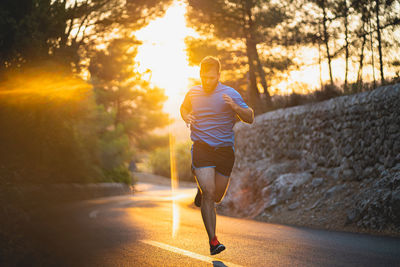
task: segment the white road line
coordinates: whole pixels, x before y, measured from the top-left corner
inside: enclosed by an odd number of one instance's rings
[[[97,215],[99,212],[99,210],[94,210],[89,213],[89,218],[93,219],[97,217]]]
[[[139,240],[143,243],[158,247],[169,251],[187,256],[192,258],[212,264],[213,264],[213,261],[219,261],[230,267],[241,267],[243,266],[235,264],[222,260],[221,260],[207,256],[205,256],[198,254],[185,250],[172,246],[162,243],[150,240]]]

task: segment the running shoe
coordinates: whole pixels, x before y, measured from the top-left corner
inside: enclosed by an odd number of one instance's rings
[[[201,207],[201,198],[202,198],[200,189],[198,188],[196,189],[198,189],[194,202],[195,206],[200,207]]]
[[[224,250],[225,250],[225,246],[224,245],[219,243],[218,245],[214,246],[210,245],[210,253],[211,255],[215,255],[218,254]]]
[[[215,255],[223,251],[224,249],[225,251],[225,246],[222,244],[215,238],[215,242],[214,240],[210,242],[210,253],[211,255]]]

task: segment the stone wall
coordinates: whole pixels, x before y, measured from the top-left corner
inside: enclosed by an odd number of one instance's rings
[[[355,95],[345,96],[318,103],[278,110],[257,116],[253,125],[239,123],[235,126],[236,142],[236,160],[229,189],[225,198],[219,207],[219,211],[230,215],[260,219],[266,221],[301,225],[340,230],[347,229],[357,231],[361,229],[369,229],[383,231],[399,231],[400,225],[400,85],[391,85]]]

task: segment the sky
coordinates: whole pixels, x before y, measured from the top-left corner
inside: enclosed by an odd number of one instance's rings
[[[138,39],[144,43],[139,48],[136,59],[140,64],[140,70],[144,71],[149,68],[152,72],[151,80],[155,85],[164,89],[168,99],[164,106],[164,110],[169,113],[173,118],[179,118],[179,107],[186,93],[189,89],[189,78],[198,78],[199,74],[199,66],[189,66],[186,51],[184,40],[186,36],[197,36],[194,30],[186,26],[185,16],[186,8],[184,4],[176,2],[167,10],[165,16],[152,21],[148,26],[142,29],[135,34]]]

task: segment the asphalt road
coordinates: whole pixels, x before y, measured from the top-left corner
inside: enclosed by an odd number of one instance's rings
[[[196,191],[194,188],[179,189],[173,196],[169,187],[140,183],[137,188],[141,191],[129,196],[112,197],[80,202],[66,208],[49,211],[47,215],[52,223],[41,235],[42,241],[46,242],[49,261],[58,266],[232,266],[400,266],[400,239],[339,232],[324,231],[258,222],[250,220],[217,216],[217,236],[228,249],[215,256],[210,256],[207,236],[202,221],[200,211],[191,204]]]

